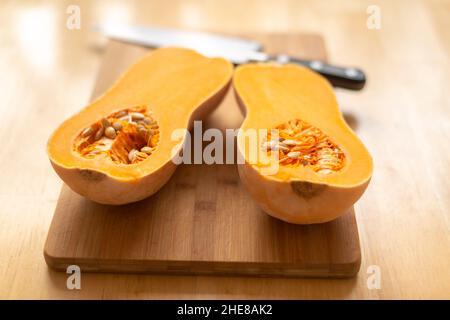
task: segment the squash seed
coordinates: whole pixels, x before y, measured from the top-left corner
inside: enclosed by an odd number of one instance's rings
[[[142,120],[146,117],[141,113],[135,112],[131,112],[130,114],[133,120]]]
[[[95,136],[95,140],[97,140],[101,139],[104,133],[104,127],[100,127],[96,133]]]
[[[296,159],[300,157],[301,153],[299,152],[289,152],[287,155],[289,158]]]
[[[120,131],[122,128],[122,124],[118,121],[117,121],[113,123],[113,127],[116,131]]]
[[[105,136],[110,139],[112,139],[116,138],[116,132],[114,128],[110,126],[111,127],[107,127],[105,131]]]
[[[299,144],[299,142],[296,142],[298,141],[287,139],[289,140],[284,140],[282,143],[287,146],[295,146]]]
[[[151,147],[145,146],[143,147],[142,147],[140,151],[145,153],[147,154],[151,154],[153,149]]]
[[[146,127],[142,125],[138,125],[137,127],[137,131],[142,134],[145,135],[148,133],[148,129]]]
[[[115,115],[116,118],[120,118],[126,116],[127,114],[128,113],[124,110],[123,110],[119,112]]]
[[[107,128],[111,125],[109,121],[105,118],[104,117],[101,119],[101,123],[102,125],[105,129]]]
[[[144,123],[149,125],[152,124],[152,120],[149,118],[147,117],[146,116],[143,120]]]
[[[88,127],[83,130],[81,135],[83,136],[81,137],[87,137],[91,135],[92,135],[93,131],[93,128],[92,127]]]
[[[136,153],[139,152],[135,149],[132,149],[128,154],[128,160],[132,163],[135,159],[136,157]]]

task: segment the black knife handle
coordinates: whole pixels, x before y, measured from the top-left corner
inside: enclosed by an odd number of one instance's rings
[[[361,90],[365,85],[366,81],[366,77],[363,71],[360,69],[352,67],[342,67],[331,65],[321,61],[315,60],[307,60],[295,58],[285,55],[277,55],[270,58],[280,63],[296,63],[308,67],[328,79],[333,86],[353,90]]]

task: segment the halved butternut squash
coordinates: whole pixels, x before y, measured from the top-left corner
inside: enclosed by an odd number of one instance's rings
[[[305,224],[327,222],[345,214],[364,192],[372,175],[373,165],[371,157],[366,148],[347,124],[341,114],[332,88],[326,79],[314,72],[297,65],[256,64],[239,66],[234,73],[233,84],[239,103],[246,115],[238,136],[238,152],[245,161],[238,167],[241,180],[261,208],[270,215],[290,223]],[[251,147],[248,143],[248,133],[251,129],[263,133],[258,140],[259,155],[255,161],[251,161]]]
[[[56,172],[74,191],[96,202],[117,205],[138,201],[151,195],[160,189],[169,179],[176,167],[172,160],[182,147],[185,137],[172,140],[172,132],[177,129],[188,129],[195,119],[201,119],[217,106],[225,94],[233,72],[233,67],[229,62],[221,58],[207,58],[189,49],[175,48],[164,48],[153,51],[132,66],[107,92],[78,113],[61,124],[49,139],[47,149],[50,160]]]

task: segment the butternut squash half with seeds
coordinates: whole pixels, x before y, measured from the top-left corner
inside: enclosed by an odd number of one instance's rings
[[[362,143],[346,123],[341,114],[331,85],[321,76],[303,67],[293,65],[256,64],[239,66],[235,71],[233,83],[238,100],[246,116],[238,135],[238,148],[243,164],[238,166],[241,180],[260,207],[270,215],[290,223],[306,224],[327,222],[345,214],[364,192],[372,175],[373,166],[371,157]],[[248,132],[256,129],[259,133],[257,157],[252,157],[252,149]]]
[[[47,150],[53,167],[60,177],[77,193],[99,203],[118,205],[134,202],[152,195],[164,185],[173,173],[176,167],[172,160],[178,150],[181,150],[185,136],[176,140],[172,139],[172,132],[177,129],[188,129],[194,120],[203,118],[219,103],[225,94],[232,76],[233,68],[229,62],[221,58],[207,58],[191,50],[179,48],[162,48],[150,53],[131,67],[106,93],[90,104],[77,114],[62,123],[49,139]]]

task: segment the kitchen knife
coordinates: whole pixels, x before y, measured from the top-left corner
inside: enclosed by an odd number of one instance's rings
[[[328,79],[333,86],[354,90],[359,90],[364,87],[366,80],[364,72],[358,68],[350,67],[342,67],[328,64],[322,61],[301,59],[292,57],[284,54],[272,55],[261,52],[262,46],[257,42],[236,37],[217,35],[203,32],[153,27],[131,26],[123,26],[108,24],[103,24],[93,27],[97,31],[110,38],[143,46],[150,47],[155,47],[178,46],[193,49],[204,55],[211,57],[223,57],[229,60],[235,64],[241,64],[251,62],[263,62],[274,61],[282,64],[289,63],[299,64],[307,67],[317,72]]]

